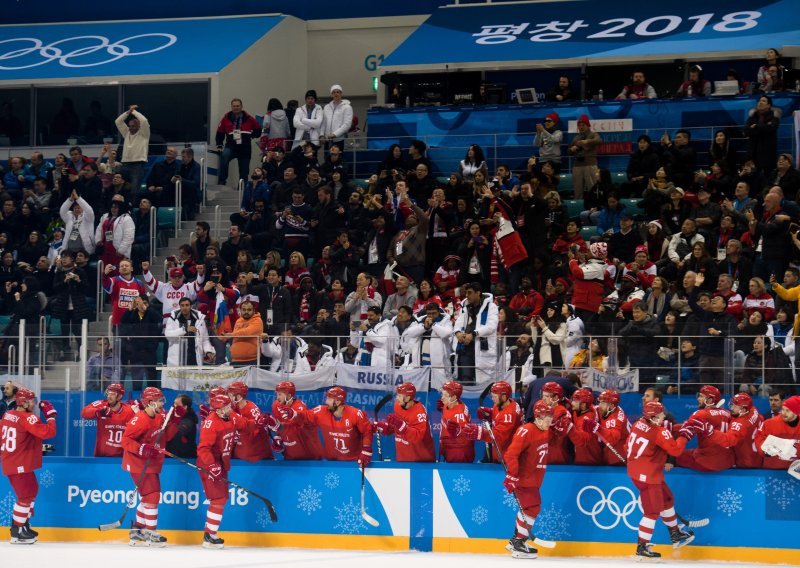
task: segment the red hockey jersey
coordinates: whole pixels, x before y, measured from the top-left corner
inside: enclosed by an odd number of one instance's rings
[[[248,422],[246,426],[237,432],[236,441],[233,453],[234,458],[251,462],[255,462],[265,459],[274,459],[270,444],[270,438],[266,427],[257,425],[256,421],[261,415],[261,410],[251,401],[246,401],[242,408],[233,407],[233,412],[238,414]]]
[[[89,420],[97,420],[96,441],[94,453],[94,457],[122,457],[123,451],[121,443],[126,424],[135,414],[131,407],[125,403],[121,403],[116,411],[111,411],[107,414],[98,415],[98,410],[103,409],[105,400],[98,400],[84,407],[81,413],[82,418]]]
[[[626,446],[627,470],[629,476],[632,480],[648,484],[661,484],[664,480],[664,467],[668,455],[677,457],[682,453],[687,441],[682,436],[675,440],[667,429],[662,426],[656,426],[641,418],[633,424]]]
[[[402,433],[395,433],[396,457],[397,462],[435,462],[435,452],[433,440],[427,413],[425,406],[417,400],[407,411],[395,400],[394,407],[394,413],[404,420],[407,426]]]
[[[533,423],[527,423],[517,429],[504,456],[506,462],[508,475],[519,478],[518,487],[541,487],[548,462],[549,443],[555,435],[549,430],[542,431]]]
[[[361,410],[350,406],[344,406],[342,417],[337,419],[323,404],[311,410],[307,410],[297,416],[302,417],[301,422],[305,422],[316,426],[320,429],[324,443],[324,457],[329,460],[346,461],[354,461],[359,459],[363,447],[372,452],[372,438],[373,428],[372,424]]]
[[[43,423],[36,415],[27,411],[14,409],[6,412],[0,421],[0,437],[2,441],[0,448],[0,455],[2,459],[2,474],[11,475],[31,472],[42,467],[42,440],[51,438],[56,435],[56,422],[54,418],[50,419]]]
[[[140,473],[144,470],[147,459],[139,455],[140,446],[145,443],[152,444],[164,448],[169,440],[174,437],[178,430],[177,424],[173,423],[168,424],[159,443],[159,431],[166,418],[166,413],[163,411],[151,417],[143,410],[136,413],[134,417],[127,423],[122,438],[123,457],[122,462],[122,469],[131,473]],[[157,474],[161,471],[165,455],[160,453],[150,459],[147,469],[148,473]]]

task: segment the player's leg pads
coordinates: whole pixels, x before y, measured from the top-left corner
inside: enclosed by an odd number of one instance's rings
[[[522,559],[533,559],[537,558],[537,549],[529,546],[525,541],[526,539],[514,537],[509,542],[506,548],[510,551],[513,558]]]
[[[224,540],[215,534],[211,534],[207,532],[204,532],[203,547],[209,549],[222,549],[224,546]]]

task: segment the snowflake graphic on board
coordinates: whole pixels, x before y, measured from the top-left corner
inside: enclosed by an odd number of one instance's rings
[[[514,510],[518,510],[519,506],[513,494],[508,492],[503,489],[502,492],[502,501],[504,505]]]
[[[12,492],[8,492],[6,496],[0,501],[0,526],[9,526],[11,523],[11,518],[14,505],[16,500],[14,495]]]
[[[44,470],[39,477],[38,481],[43,487],[48,488],[54,484],[55,480],[55,475],[49,470]]]
[[[482,506],[478,506],[473,508],[471,514],[471,518],[474,523],[478,525],[485,524],[489,519],[488,510]]]
[[[800,483],[792,479],[770,479],[758,482],[755,489],[755,493],[764,495],[768,497],[783,511],[790,507],[796,500],[800,491]]]
[[[313,488],[310,484],[306,488],[297,492],[298,496],[297,508],[310,516],[314,512],[322,508],[321,501],[322,493]]]
[[[341,507],[334,507],[336,514],[336,523],[334,526],[335,529],[339,529],[346,534],[358,534],[367,527],[361,515],[360,506],[354,503],[352,497],[347,502],[343,502]]]
[[[736,513],[743,510],[742,505],[742,500],[743,496],[729,487],[722,492],[717,494],[717,510],[718,510],[730,517]]]
[[[462,496],[471,491],[471,480],[461,475],[458,476],[460,477],[454,478],[452,488],[454,492],[461,496]]]
[[[551,505],[541,509],[534,526],[534,531],[537,536],[553,540],[562,540],[570,535],[569,529],[571,513],[566,513],[562,508]]]
[[[256,515],[256,521],[257,525],[263,529],[266,529],[272,522],[269,513],[268,509],[264,506]]]
[[[340,482],[340,478],[339,475],[333,472],[330,472],[325,475],[324,480],[324,486],[330,489],[334,489],[338,487]]]

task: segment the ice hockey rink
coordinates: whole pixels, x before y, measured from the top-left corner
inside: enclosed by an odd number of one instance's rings
[[[0,544],[0,556],[6,566],[24,565],[41,566],[79,566],[83,568],[139,568],[143,565],[164,567],[221,568],[248,568],[260,566],[323,566],[327,568],[349,568],[360,567],[383,568],[442,568],[448,566],[460,568],[486,568],[533,563],[537,566],[550,568],[593,567],[617,567],[621,565],[669,564],[698,568],[726,566],[766,566],[761,564],[685,561],[671,557],[672,551],[667,547],[656,548],[666,555],[659,561],[638,562],[632,557],[610,558],[584,558],[542,557],[530,560],[515,559],[505,555],[410,552],[385,552],[239,547],[230,547],[220,550],[207,550],[199,546],[168,546],[164,548],[134,548],[122,543],[37,543],[33,545],[13,545],[6,542]],[[315,536],[309,535],[308,540],[314,540]]]

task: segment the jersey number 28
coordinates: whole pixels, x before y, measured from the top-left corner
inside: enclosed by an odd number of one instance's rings
[[[15,427],[3,425],[1,435],[2,439],[2,444],[0,447],[0,451],[6,451],[13,454],[17,447],[17,432]]]

